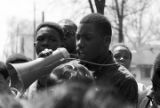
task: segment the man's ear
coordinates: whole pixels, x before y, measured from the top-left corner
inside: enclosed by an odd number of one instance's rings
[[[110,44],[110,40],[107,35],[106,37],[105,35],[104,39],[104,43],[107,48],[109,48]]]
[[[34,42],[34,47],[36,47],[37,43],[38,42]]]

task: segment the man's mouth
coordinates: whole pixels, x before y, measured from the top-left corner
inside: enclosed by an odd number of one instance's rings
[[[80,56],[84,56],[86,54],[82,51],[78,51],[78,55]]]

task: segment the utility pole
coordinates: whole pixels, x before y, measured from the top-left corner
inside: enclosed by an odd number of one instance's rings
[[[36,57],[36,53],[34,45],[35,40],[36,42],[36,36],[35,38],[36,34],[35,36],[36,26],[36,1],[34,0],[33,7],[33,59],[37,58]]]
[[[46,21],[45,20],[45,13],[46,12],[42,11],[42,22]]]

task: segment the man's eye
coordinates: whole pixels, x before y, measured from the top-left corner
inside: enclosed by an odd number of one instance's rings
[[[120,55],[114,55],[114,58],[119,59],[120,57]]]
[[[43,41],[45,39],[43,38],[39,38],[41,37],[37,38],[37,41]]]
[[[127,56],[122,57],[125,59],[129,59],[129,57]]]
[[[56,39],[52,38],[48,40],[52,41],[56,41]]]
[[[85,36],[86,41],[87,40],[88,40],[92,39],[88,36]]]

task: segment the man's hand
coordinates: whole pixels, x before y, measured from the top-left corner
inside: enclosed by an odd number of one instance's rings
[[[46,57],[52,54],[53,50],[51,49],[46,49],[41,52],[40,53],[38,56],[39,57]]]

